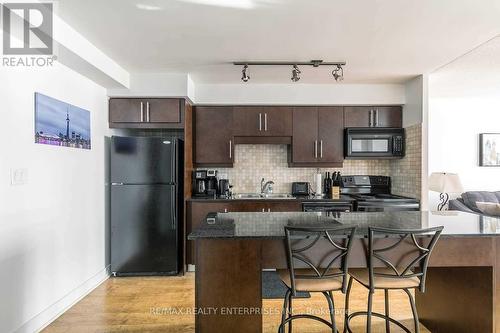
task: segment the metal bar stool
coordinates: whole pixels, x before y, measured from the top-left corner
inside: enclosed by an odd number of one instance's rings
[[[345,294],[347,285],[348,257],[350,252],[356,227],[285,227],[288,270],[278,270],[279,276],[288,289],[285,295],[281,322],[278,332],[283,333],[285,325],[288,324],[288,332],[292,333],[292,320],[304,318],[316,320],[323,323],[332,329],[333,333],[338,333],[335,318],[335,311],[333,295],[333,291],[341,291]],[[331,323],[320,317],[309,314],[301,314],[293,315],[292,310],[292,299],[298,291],[305,292],[321,292],[327,300],[329,308]]]
[[[430,255],[444,227],[440,226],[432,228],[415,230],[408,230],[377,228],[369,228],[368,239],[368,268],[362,269],[351,269],[349,273],[350,277],[347,291],[344,333],[347,331],[352,333],[349,324],[350,320],[357,316],[367,316],[367,333],[371,333],[371,320],[373,316],[385,319],[386,332],[390,333],[390,323],[395,324],[406,332],[412,332],[402,324],[389,316],[389,290],[402,290],[408,295],[414,319],[415,332],[419,333],[419,321],[415,301],[409,289],[417,289],[421,292],[425,292],[425,281]],[[349,296],[353,280],[357,281],[369,290],[367,311],[348,314]],[[373,295],[376,289],[384,289],[385,303],[385,314],[372,312]],[[384,245],[377,248],[375,242],[380,242]],[[416,240],[416,235],[420,235],[421,244]],[[382,264],[381,268],[374,266]],[[428,241],[427,245],[422,244]]]

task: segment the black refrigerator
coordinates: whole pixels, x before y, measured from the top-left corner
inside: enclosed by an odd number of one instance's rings
[[[183,175],[183,141],[177,138],[141,137],[126,137],[112,136],[111,141],[110,154],[111,210],[111,271],[113,275],[174,275],[179,273],[181,258],[181,233],[179,221],[182,221],[183,189],[182,183]]]

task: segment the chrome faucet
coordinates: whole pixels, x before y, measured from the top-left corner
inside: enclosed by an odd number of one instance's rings
[[[275,184],[274,183],[273,181],[267,181],[266,183],[264,178],[262,178],[261,181],[261,194],[265,194],[265,193],[269,194],[273,192],[273,187],[271,186]]]

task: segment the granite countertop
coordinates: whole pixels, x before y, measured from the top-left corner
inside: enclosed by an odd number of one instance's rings
[[[284,226],[357,226],[357,236],[366,238],[368,227],[379,227],[401,229],[417,229],[444,226],[442,237],[448,237],[500,236],[500,218],[486,217],[469,213],[454,211],[442,212],[404,211],[406,212],[342,213],[297,212],[247,213],[225,213],[209,214],[208,218],[204,220],[200,226],[187,236],[189,240],[208,239],[284,239]]]
[[[195,197],[187,199],[187,201],[194,202],[237,202],[235,201],[241,202],[250,201],[254,202],[256,201],[271,202],[269,201],[278,202],[298,201],[303,202],[352,202],[356,200],[347,195],[341,195],[339,199],[319,198],[312,196],[307,197],[307,196],[303,197],[303,196],[288,198],[262,198],[240,199],[208,198],[197,198]]]

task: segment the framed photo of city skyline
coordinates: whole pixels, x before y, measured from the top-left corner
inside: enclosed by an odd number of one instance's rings
[[[481,133],[480,136],[480,166],[491,167],[500,167],[500,133]]]
[[[35,93],[35,143],[84,149],[91,149],[91,135],[90,112],[86,110],[39,93]]]

